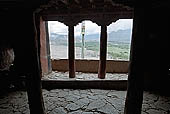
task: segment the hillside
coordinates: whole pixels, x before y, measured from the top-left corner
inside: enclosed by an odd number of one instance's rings
[[[127,30],[119,30],[115,32],[115,31],[110,32],[108,35],[108,41],[113,42],[128,43],[130,43],[131,37],[131,30],[129,29],[125,29]],[[65,41],[67,40],[67,35],[60,35],[55,33],[51,33],[51,35],[50,40]],[[100,34],[91,34],[89,35],[85,35],[85,41],[99,41]],[[82,41],[81,40],[80,36],[76,36],[75,40],[78,42]]]
[[[108,41],[121,42],[126,43],[130,43],[131,37],[131,30],[129,29],[125,29],[127,30],[121,30],[114,32],[113,30],[112,32],[108,34]]]

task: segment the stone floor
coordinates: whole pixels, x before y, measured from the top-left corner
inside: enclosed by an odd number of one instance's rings
[[[76,77],[74,78],[69,78],[69,73],[67,72],[60,72],[54,71],[48,75],[43,75],[45,76],[41,79],[50,80],[127,80],[127,76],[128,78],[127,74],[123,73],[125,74],[121,73],[122,74],[118,73],[120,74],[116,73],[106,73],[106,78],[104,79],[100,79],[98,78],[98,74],[96,73],[88,73],[76,72]]]
[[[93,89],[78,90],[68,89],[57,89],[48,91],[48,90],[43,89],[43,93],[45,105],[46,110],[47,114],[123,114],[124,104],[125,101],[126,91],[105,90]],[[27,95],[26,92],[22,91],[17,91],[15,92],[11,92],[4,96],[0,96],[0,114],[29,114]],[[143,103],[142,114],[170,114],[170,97],[160,96],[160,95],[148,92],[144,92],[144,99]]]

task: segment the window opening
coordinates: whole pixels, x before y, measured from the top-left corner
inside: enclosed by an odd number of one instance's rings
[[[75,44],[76,42],[75,47],[76,60],[77,59],[86,59],[99,60],[99,48],[100,50],[99,46],[100,32],[100,26],[99,26],[95,23],[91,22],[93,21],[86,20],[84,21],[83,21],[76,26],[75,27]],[[84,44],[83,42],[84,40]]]
[[[130,53],[131,36],[132,32],[132,25],[133,19],[120,19],[115,22],[114,22],[108,26],[108,30],[107,33],[108,37],[107,46],[107,60],[122,60],[129,61]]]
[[[51,58],[54,59],[68,59],[68,26],[67,26],[64,24],[57,21],[48,21],[48,25],[50,40],[50,44]]]

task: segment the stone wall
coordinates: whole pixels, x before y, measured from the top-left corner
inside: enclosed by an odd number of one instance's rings
[[[13,64],[14,58],[14,52],[12,48],[4,47],[0,47],[0,71],[9,70],[11,65]]]

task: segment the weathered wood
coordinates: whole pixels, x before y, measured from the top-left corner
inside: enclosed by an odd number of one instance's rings
[[[80,4],[80,1],[78,0],[73,0],[78,4]]]
[[[68,0],[58,0],[61,2],[66,5],[68,5],[68,3],[69,5]]]
[[[48,23],[42,20],[42,18],[40,18],[40,51],[41,49],[40,53],[40,57],[41,63],[42,73],[43,75],[46,74],[50,73],[52,70],[51,70],[50,51],[49,38],[48,27]]]
[[[95,0],[90,0],[90,3],[93,3],[94,1]]]
[[[28,17],[27,15],[25,18],[26,21],[27,19],[27,26],[25,26],[28,34],[30,36],[25,38],[29,38],[27,43],[29,43],[29,45],[27,45],[29,50],[28,49],[29,60],[26,60],[30,62],[28,63],[26,69],[27,67],[27,78],[26,76],[27,80],[26,84],[27,86],[28,100],[29,102],[30,114],[45,114],[44,107],[42,92],[41,87],[42,89],[41,82],[41,72],[40,59],[40,55],[38,49],[39,51],[38,39],[40,38],[39,25],[39,18],[35,17],[35,15],[33,15],[33,12],[27,12]]]
[[[100,44],[100,58],[99,65],[98,74],[98,78],[104,79],[105,78],[106,70],[106,64],[107,50],[107,26],[106,25],[102,25],[101,28]]]
[[[45,21],[46,35],[46,44],[47,52],[48,66],[48,73],[52,72],[51,61],[51,57],[50,54],[51,56],[50,51],[50,47],[49,34],[48,27],[48,23],[49,22]]]
[[[145,47],[146,35],[147,27],[145,26],[147,21],[145,16],[144,13],[145,12],[144,9],[140,8],[135,8],[134,11],[133,27],[132,38],[131,48],[130,61],[130,66],[128,77],[128,86],[126,99],[125,106],[124,114],[141,114],[142,103],[143,99],[143,92],[144,74],[144,68],[145,54]]]
[[[67,28],[70,29],[68,31],[69,33],[68,37],[69,35],[68,39],[69,43],[68,41],[69,47],[68,51],[69,55],[68,53],[69,57],[69,76],[70,78],[74,78],[75,76],[75,56],[74,41],[74,27],[75,26],[71,25]]]
[[[74,19],[74,20],[78,20],[76,24],[80,23],[83,20],[91,20],[96,23],[96,22],[100,21],[100,18],[98,18],[99,16],[104,14],[105,16],[113,18],[112,19],[112,21],[114,21],[122,18],[127,19],[131,19],[133,16],[133,9],[134,8],[122,5],[121,5],[118,3],[112,1],[114,0],[57,0],[53,2],[43,7],[42,5],[41,9],[42,8],[41,12],[40,12],[43,17],[44,20],[52,20],[59,21],[64,23],[67,18],[70,18],[70,15],[68,15],[68,11]],[[129,1],[123,0],[124,5],[125,4],[128,4]],[[104,9],[103,11],[103,7],[105,7]],[[56,10],[56,8],[58,9],[60,10]],[[57,2],[61,1],[60,2],[60,3]]]
[[[48,73],[48,64],[47,55],[47,51],[46,44],[47,46],[46,36],[45,23],[42,19],[41,17],[40,19],[40,23],[39,21],[40,25],[36,25],[41,27],[38,28],[40,28],[39,33],[40,31],[40,39],[39,44],[40,48],[39,52],[40,50],[39,54],[40,52],[41,69],[43,70],[41,70],[43,75],[44,74]]]
[[[113,0],[106,0],[104,1],[110,3],[114,8],[115,4],[113,1]]]

